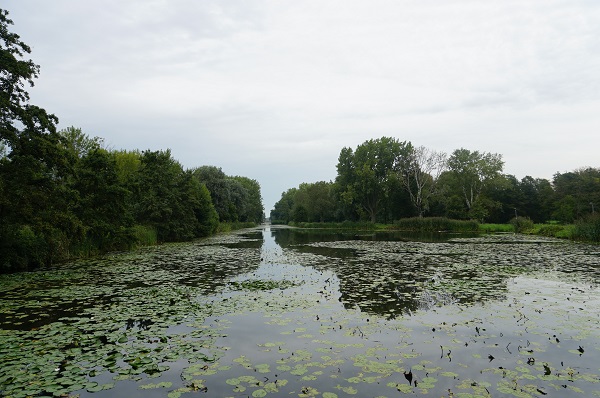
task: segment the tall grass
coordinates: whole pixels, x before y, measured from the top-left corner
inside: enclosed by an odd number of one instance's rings
[[[253,222],[220,222],[217,228],[216,232],[219,233],[223,233],[241,229],[255,227],[257,224]]]
[[[151,227],[140,225],[136,225],[132,227],[132,234],[134,239],[133,245],[134,247],[156,245],[158,241],[158,238],[156,229]]]
[[[534,222],[530,219],[526,217],[522,217],[518,216],[519,217],[515,217],[510,220],[510,224],[514,227],[514,231],[518,233],[524,233],[530,231],[534,229]]]
[[[573,232],[573,239],[583,240],[591,242],[596,242],[600,243],[600,215],[594,214],[586,218],[577,221]]]
[[[514,226],[511,224],[500,224],[487,223],[483,224],[479,224],[479,231],[485,233],[511,233],[515,231]]]
[[[329,222],[325,223],[311,222],[290,222],[289,225],[300,228],[327,229],[335,229],[358,230],[369,230],[384,229],[381,225],[369,222],[359,222],[345,221],[339,223]]]
[[[411,231],[444,232],[479,232],[479,222],[472,220],[455,220],[442,217],[432,217],[424,218],[415,217],[397,220],[393,224],[393,228],[399,230]]]

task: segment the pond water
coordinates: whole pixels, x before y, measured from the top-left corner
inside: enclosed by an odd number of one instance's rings
[[[190,243],[166,245],[75,262],[36,272],[0,276],[0,396],[158,397],[274,397],[289,396],[330,398],[351,396],[364,397],[426,396],[445,397],[600,397],[600,247],[515,234],[470,236],[435,234],[420,235],[304,230],[267,225]]]

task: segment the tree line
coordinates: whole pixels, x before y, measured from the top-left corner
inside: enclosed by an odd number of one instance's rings
[[[32,86],[39,73],[39,66],[24,57],[31,49],[7,28],[13,23],[8,17],[8,11],[0,11],[0,271],[22,270],[78,256],[86,256],[111,250],[127,249],[142,244],[187,240],[215,233],[219,223],[262,222],[263,208],[259,182],[246,177],[228,176],[219,168],[210,165],[187,170],[174,158],[169,150],[139,151],[112,150],[105,148],[101,138],[88,136],[79,129],[72,127],[57,132],[58,117],[31,103],[26,86]]]
[[[410,217],[445,217],[455,219],[469,219],[494,223],[505,223],[516,217],[526,217],[537,223],[552,221],[570,223],[595,213],[600,205],[600,169],[588,167],[554,175],[552,181],[528,176],[519,180],[515,176],[503,173],[504,163],[500,154],[460,148],[449,154],[433,150],[391,137],[366,140],[354,149],[345,146],[339,154],[336,181],[303,183],[282,193],[281,199],[276,203],[270,215],[272,223],[364,221],[387,223]]]

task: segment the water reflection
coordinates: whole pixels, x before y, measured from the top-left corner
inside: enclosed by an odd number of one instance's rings
[[[357,308],[364,312],[381,315],[389,319],[455,303],[470,305],[484,301],[505,299],[508,288],[507,284],[510,278],[532,271],[536,266],[536,262],[544,259],[532,257],[532,247],[540,252],[540,241],[519,241],[517,245],[498,245],[463,235],[457,240],[457,235],[441,234],[420,234],[414,235],[402,233],[363,233],[271,227],[265,237],[265,242],[273,237],[276,244],[282,248],[296,253],[313,255],[321,260],[310,264],[320,269],[334,272],[339,281],[339,299],[347,309]],[[547,262],[556,254],[549,250]]]
[[[296,245],[304,245],[316,242],[329,242],[353,240],[358,241],[391,241],[424,242],[435,243],[446,242],[458,238],[470,238],[478,236],[477,234],[467,233],[416,232],[406,231],[362,231],[323,229],[305,229],[293,228],[282,226],[274,226],[270,228],[274,231],[275,240],[280,247],[288,247]]]
[[[265,226],[180,245],[168,245],[74,263],[43,272],[1,276],[0,325],[23,330],[1,331],[0,357],[6,359],[0,372],[0,395],[14,395],[31,388],[26,395],[123,396],[160,397],[206,391],[212,396],[265,396],[267,387],[281,396],[319,390],[321,395],[396,396],[399,392],[435,396],[472,390],[474,396],[505,395],[515,392],[536,396],[559,390],[562,396],[590,396],[598,390],[597,359],[600,296],[595,286],[600,279],[600,258],[597,247],[530,240],[517,236],[425,242],[372,234],[321,233]],[[406,390],[403,374],[414,374],[410,392]],[[99,391],[94,383],[107,384],[113,390]],[[32,320],[37,317],[42,323],[34,330]]]

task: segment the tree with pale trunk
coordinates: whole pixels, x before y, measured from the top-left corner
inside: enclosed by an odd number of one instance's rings
[[[412,203],[416,209],[419,217],[423,217],[424,213],[429,209],[429,200],[436,192],[436,184],[441,173],[447,169],[447,157],[446,153],[432,150],[422,146],[413,148],[409,155],[405,158],[406,164],[402,165],[399,170],[401,174],[403,184],[410,197]]]

